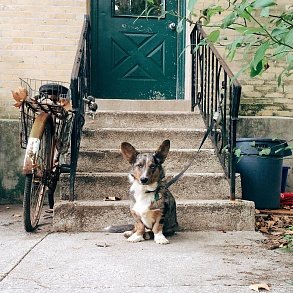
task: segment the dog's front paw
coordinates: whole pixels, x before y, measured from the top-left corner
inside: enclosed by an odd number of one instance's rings
[[[134,234],[130,236],[127,240],[127,241],[135,243],[138,242],[144,241],[145,239],[144,240],[143,235],[137,235],[135,232]]]
[[[155,234],[154,237],[154,241],[158,244],[169,244],[169,242],[162,233],[158,233],[160,234]]]
[[[131,237],[134,233],[133,231],[125,231],[123,234],[125,238],[127,238]]]

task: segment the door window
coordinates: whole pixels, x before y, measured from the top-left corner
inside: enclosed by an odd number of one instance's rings
[[[165,13],[165,0],[112,0],[113,14],[114,16],[135,17],[164,17]]]

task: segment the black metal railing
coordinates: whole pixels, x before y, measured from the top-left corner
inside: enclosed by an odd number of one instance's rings
[[[72,71],[70,88],[71,90],[72,106],[75,116],[72,133],[71,144],[71,154],[70,158],[71,162],[70,177],[70,191],[69,200],[73,201],[75,197],[74,190],[74,186],[76,174],[77,165],[81,136],[82,128],[84,123],[84,119],[85,107],[84,98],[87,98],[90,94],[90,57],[91,56],[90,49],[90,23],[89,16],[85,15],[84,21],[78,46]]]
[[[241,86],[213,44],[204,41],[207,35],[202,28],[199,21],[195,26],[191,33],[192,73],[192,111],[197,105],[208,129],[213,124],[213,129],[210,136],[218,156],[226,175],[230,181],[230,199],[235,200],[235,170],[236,166],[235,156],[233,156],[233,152],[236,146],[236,132],[241,92]]]

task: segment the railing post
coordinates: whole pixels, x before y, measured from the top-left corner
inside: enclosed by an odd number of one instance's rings
[[[82,129],[84,121],[84,105],[83,98],[89,94],[90,82],[90,59],[89,61],[90,54],[89,17],[86,15],[84,19],[84,22],[76,54],[71,76],[71,86],[70,84],[72,103],[72,110],[74,114],[73,126],[71,138],[71,145],[70,168],[70,183],[69,190],[70,188],[69,200],[74,202],[75,196],[75,183],[77,164],[80,144],[81,136]]]
[[[231,119],[230,123],[231,123],[230,153],[230,198],[231,200],[235,200],[236,196],[236,187],[235,189],[236,183],[236,158],[234,154],[234,151],[236,147],[237,129],[237,125],[239,109],[240,104],[241,90],[241,86],[239,85],[233,85],[232,95],[231,112]]]

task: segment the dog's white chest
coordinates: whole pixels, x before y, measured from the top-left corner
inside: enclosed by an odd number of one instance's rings
[[[154,198],[154,192],[144,193],[148,190],[145,187],[135,183],[134,182],[130,190],[133,194],[135,201],[135,202],[132,208],[135,213],[139,216],[146,227],[151,228],[153,224],[151,219],[147,216],[147,212],[150,211],[150,207],[152,202]]]

